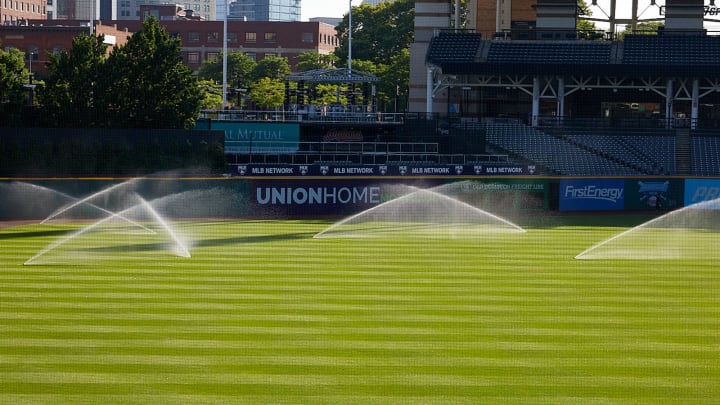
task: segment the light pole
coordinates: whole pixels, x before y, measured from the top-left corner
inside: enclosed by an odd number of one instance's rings
[[[29,65],[29,83],[32,84],[33,73],[32,70],[32,61],[34,57],[37,53],[36,50],[30,50],[28,55]]]
[[[228,85],[227,84],[228,77],[227,76],[227,48],[228,22],[229,6],[230,0],[225,0],[225,10],[223,22],[223,47],[222,74],[223,78],[222,87],[222,108],[223,112],[226,109]]]
[[[29,65],[29,83],[22,86],[28,90],[28,106],[34,106],[34,91],[36,86],[32,83],[33,79],[32,66],[32,61],[33,57],[37,54],[37,50],[30,50],[28,55]]]

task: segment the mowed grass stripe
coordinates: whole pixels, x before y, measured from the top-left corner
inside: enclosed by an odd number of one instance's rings
[[[0,257],[4,278],[0,276],[0,393],[5,398],[34,398],[68,403],[79,390],[91,398],[109,398],[109,402],[126,403],[135,395],[161,402],[183,397],[208,402],[233,398],[243,402],[315,402],[356,403],[358,398],[387,403],[406,401],[444,403],[490,398],[545,403],[588,401],[645,402],[664,400],[703,402],[718,395],[720,338],[718,325],[720,276],[701,260],[642,262],[637,260],[602,262],[573,260],[574,255],[616,231],[612,229],[531,230],[527,235],[499,235],[477,241],[402,239],[402,235],[380,240],[313,240],[309,238],[325,224],[273,221],[187,227],[200,230],[190,259],[174,258],[161,248],[133,257],[121,249],[107,259],[60,265],[16,266],[17,251],[32,253],[42,241],[21,237],[3,239],[16,254]]]

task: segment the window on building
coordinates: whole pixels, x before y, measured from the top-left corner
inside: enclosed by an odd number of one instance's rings
[[[52,48],[52,54],[55,55],[59,55],[66,49],[62,46],[56,46]]]
[[[237,33],[235,32],[229,32],[227,33],[228,43],[237,43]]]
[[[26,60],[38,61],[39,57],[39,49],[37,46],[31,45],[26,48],[26,56],[25,54]]]
[[[188,52],[187,55],[187,59],[189,64],[199,64],[200,62],[200,56],[199,52]]]
[[[246,32],[245,35],[245,41],[248,42],[256,42],[257,38],[257,34],[254,32]]]
[[[302,42],[305,43],[310,43],[314,42],[314,37],[313,33],[302,33]]]
[[[219,40],[219,33],[217,32],[208,32],[207,35],[207,41],[210,42],[218,42]]]
[[[276,42],[277,40],[277,33],[273,32],[267,32],[264,34],[264,38],[265,42]]]
[[[245,54],[246,56],[254,61],[258,60],[257,59],[257,57],[256,53],[252,52],[246,52]]]
[[[198,42],[200,37],[199,32],[188,32],[188,41],[191,42]]]
[[[207,52],[206,59],[208,61],[217,60],[219,56],[219,53],[217,52]]]

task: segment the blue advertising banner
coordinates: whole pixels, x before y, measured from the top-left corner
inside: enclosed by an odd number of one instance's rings
[[[212,122],[212,129],[217,130],[224,130],[225,134],[225,154],[261,154],[265,153],[282,154],[296,153],[299,149],[300,131],[299,124],[273,123],[255,123],[223,122]]]
[[[685,181],[685,206],[687,206],[699,203],[715,200],[720,198],[720,180],[689,179]]]
[[[611,210],[624,210],[625,200],[625,184],[624,180],[607,179],[578,179],[576,180],[562,180],[560,183],[560,191],[559,206],[561,211],[588,211]]]
[[[305,165],[293,165],[241,164],[234,166],[233,174],[239,176],[374,176],[432,177],[437,176],[498,176],[531,175],[536,174],[534,166],[510,165],[490,165],[486,166],[474,165],[354,165],[319,165],[315,164]]]

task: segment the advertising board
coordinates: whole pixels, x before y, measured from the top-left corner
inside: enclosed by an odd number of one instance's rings
[[[341,177],[358,176],[368,177],[379,176],[426,177],[455,176],[511,176],[532,175],[536,174],[534,166],[512,165],[444,165],[440,164],[428,165],[369,165],[335,164],[330,165],[316,164],[301,165],[279,164],[275,165],[263,164],[234,164],[232,172],[237,176],[257,176],[261,177],[270,176],[337,176]]]
[[[265,153],[276,154],[288,154],[297,152],[299,148],[300,132],[299,124],[273,123],[251,123],[229,122],[213,122],[212,127],[213,130],[223,130],[225,133],[225,154],[261,154]]]
[[[250,183],[250,214],[259,217],[292,217],[297,216],[318,217],[354,214],[377,206],[422,189],[437,193],[437,197],[444,201],[454,200],[458,203],[497,213],[512,211],[530,211],[547,209],[549,197],[549,183],[545,180],[520,179],[444,181],[440,179],[409,179],[405,180],[391,179],[344,179],[340,178],[330,179],[316,178],[300,181],[296,179],[268,179],[254,178]]]
[[[560,186],[559,207],[561,211],[602,211],[623,210],[625,207],[625,181],[620,179],[573,179],[569,180],[560,180]]]
[[[685,180],[685,198],[684,202],[686,206],[715,200],[720,198],[720,180],[692,179]]]
[[[250,188],[250,209],[251,215],[262,217],[285,217],[302,216],[317,217],[343,215],[351,214],[372,208],[409,192],[410,185],[389,181],[337,180],[326,180],[322,179],[302,181],[291,179],[278,180],[273,178],[265,180],[252,180]]]
[[[625,210],[669,210],[679,208],[683,205],[683,198],[684,184],[682,180],[674,179],[640,179],[626,180],[625,185],[626,194],[625,201]]]
[[[549,193],[550,188],[548,180],[498,178],[500,179],[484,179],[460,181],[456,183],[458,192],[457,198],[473,206],[483,209],[498,212],[536,210],[547,210],[549,205]]]

